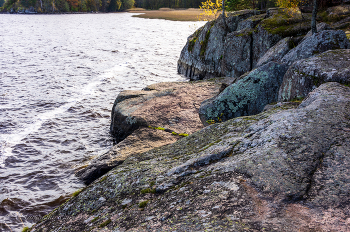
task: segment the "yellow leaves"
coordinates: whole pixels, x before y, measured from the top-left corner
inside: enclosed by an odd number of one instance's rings
[[[222,8],[222,2],[218,0],[215,0],[215,2],[212,2],[212,0],[207,0],[206,2],[202,2],[202,6],[200,6],[200,10],[204,11],[202,12],[198,18],[200,20],[207,21],[217,18],[218,14],[221,12]]]
[[[306,3],[307,0],[277,0],[276,3],[279,7],[286,8],[286,13],[290,15],[291,16],[296,13],[299,12],[299,5]]]

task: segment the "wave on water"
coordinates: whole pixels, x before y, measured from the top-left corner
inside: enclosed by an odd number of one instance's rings
[[[161,20],[133,18],[131,13],[119,13],[117,14],[28,15],[0,15],[0,231],[20,231],[25,226],[29,226],[69,198],[74,191],[85,186],[75,177],[74,172],[81,166],[93,158],[107,151],[113,144],[113,139],[109,133],[110,115],[114,100],[122,90],[141,89],[150,84],[167,81],[186,81],[177,74],[177,60],[188,36],[205,22],[176,22]]]

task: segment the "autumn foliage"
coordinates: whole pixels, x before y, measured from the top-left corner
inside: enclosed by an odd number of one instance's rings
[[[217,0],[215,0],[215,2],[210,1],[212,0],[207,0],[206,2],[202,2],[200,8],[203,12],[200,14],[199,19],[200,20],[208,21],[209,20],[215,18],[217,18],[220,12],[221,10],[222,12],[222,5],[221,1]]]
[[[74,7],[74,8],[78,8],[79,2],[79,0],[66,0],[71,8]]]

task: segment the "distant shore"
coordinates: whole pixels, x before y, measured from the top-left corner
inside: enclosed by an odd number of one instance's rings
[[[159,10],[148,10],[141,8],[134,8],[126,11],[126,12],[131,13],[142,13],[142,14],[132,16],[135,17],[153,19],[162,19],[176,21],[199,21],[200,19],[199,17],[202,12],[200,9],[193,8],[185,9],[160,8]],[[59,12],[43,13],[32,12],[28,13],[12,13],[15,14],[84,14],[107,13],[105,12]],[[10,14],[10,12],[2,11],[0,11],[0,14]],[[109,12],[112,13],[124,13],[122,12]]]
[[[144,13],[139,15],[135,15],[134,17],[153,19],[162,19],[176,21],[199,21],[199,17],[202,12],[200,9],[191,8],[187,9],[179,9],[161,8],[158,10],[147,10],[140,8],[135,8],[127,11],[127,12],[132,13]]]

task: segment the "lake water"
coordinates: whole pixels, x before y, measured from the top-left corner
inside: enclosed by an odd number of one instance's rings
[[[30,226],[44,215],[68,199],[73,192],[84,186],[75,176],[74,171],[93,157],[105,152],[113,145],[113,140],[109,133],[110,115],[113,103],[119,92],[128,89],[139,89],[157,82],[186,80],[176,73],[177,60],[188,36],[205,22],[176,22],[161,20],[135,18],[129,13],[112,14],[39,15],[12,15],[0,14],[0,231],[19,231],[25,226]]]

